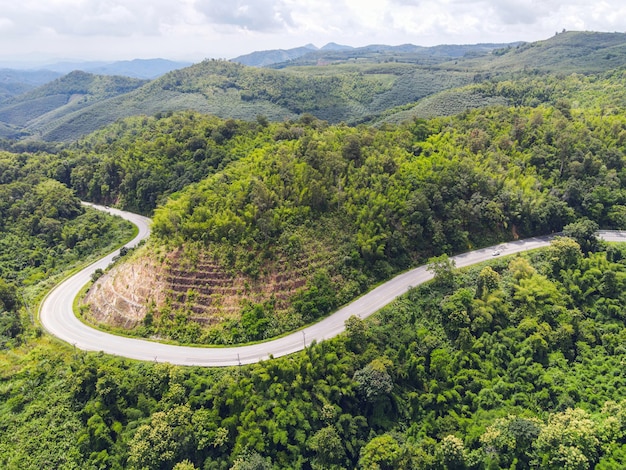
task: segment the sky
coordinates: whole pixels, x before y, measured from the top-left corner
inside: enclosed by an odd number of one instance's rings
[[[196,62],[209,58],[229,58],[259,50],[292,48],[311,43],[319,47],[331,42],[357,47],[372,44],[396,45],[410,43],[423,46],[447,44],[503,43],[546,39],[563,30],[626,32],[626,2],[621,0],[259,0],[0,0],[0,61],[41,61],[61,59],[82,60],[127,60],[135,58],[163,58]]]

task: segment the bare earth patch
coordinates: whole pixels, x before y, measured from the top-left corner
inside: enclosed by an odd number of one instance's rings
[[[289,298],[306,285],[308,279],[322,263],[316,259],[307,259],[296,262],[279,259],[266,262],[260,274],[254,278],[241,273],[233,274],[233,270],[226,267],[215,257],[205,252],[194,253],[191,257],[186,255],[183,249],[177,249],[159,257],[153,255],[148,245],[132,258],[116,266],[98,280],[90,289],[83,302],[90,306],[84,317],[90,322],[128,329],[139,326],[151,307],[156,316],[163,312],[173,315],[177,312],[185,312],[188,319],[204,326],[214,325],[240,316],[242,307],[248,303],[261,303],[272,300],[276,313],[285,312],[289,306]]]

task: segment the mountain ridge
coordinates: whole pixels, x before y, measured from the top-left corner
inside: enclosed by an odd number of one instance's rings
[[[146,115],[179,110],[193,110],[222,117],[254,121],[260,114],[270,120],[294,119],[307,113],[331,123],[344,122],[350,124],[375,122],[395,108],[418,104],[427,98],[434,102],[427,106],[438,115],[448,115],[472,108],[515,102],[490,91],[489,100],[479,96],[450,100],[450,96],[436,97],[443,91],[460,89],[469,85],[542,74],[601,73],[617,69],[626,63],[626,33],[565,32],[535,43],[488,44],[436,46],[429,48],[411,45],[390,46],[376,45],[346,50],[312,50],[310,45],[305,56],[266,67],[250,67],[231,61],[213,59],[172,71],[154,80],[134,83],[131,88],[114,93],[93,93],[78,106],[69,106],[68,96],[78,97],[69,89],[53,93],[49,87],[0,102],[0,137],[40,139],[48,141],[69,141],[74,140],[118,119],[134,115]],[[334,44],[330,49],[342,49]]]

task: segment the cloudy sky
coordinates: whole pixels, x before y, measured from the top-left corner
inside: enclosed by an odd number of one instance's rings
[[[394,45],[408,43],[423,45],[526,41],[545,39],[563,30],[626,31],[626,2],[621,0],[232,0],[0,0],[0,60],[55,58],[97,60],[115,60],[162,57],[172,59],[197,61],[207,58],[230,58],[256,50],[297,47],[311,42],[319,47],[331,41],[356,46],[378,43]]]

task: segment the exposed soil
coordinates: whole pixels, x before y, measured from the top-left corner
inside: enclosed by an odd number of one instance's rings
[[[289,305],[288,299],[299,289],[305,285],[310,274],[320,266],[320,260],[309,259],[296,262],[284,260],[273,260],[264,264],[262,273],[256,278],[242,274],[232,274],[233,270],[224,266],[215,258],[205,253],[194,254],[192,261],[184,253],[183,249],[178,249],[163,256],[161,262],[146,248],[129,260],[115,267],[92,286],[84,301],[91,307],[86,315],[89,321],[127,329],[131,329],[141,323],[152,304],[154,311],[159,312],[168,305],[171,312],[186,311],[189,319],[203,325],[217,324],[231,318],[238,318],[245,302],[258,303],[273,300],[277,312],[286,310]],[[284,270],[289,265],[289,271]]]
[[[89,290],[84,300],[91,307],[86,315],[89,321],[128,329],[132,329],[144,319],[150,304],[160,305],[164,304],[167,290],[166,278],[163,271],[163,266],[147,255],[142,255],[129,262],[119,264],[98,280]]]

